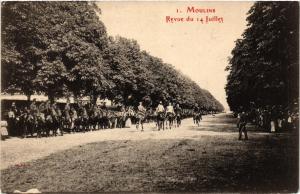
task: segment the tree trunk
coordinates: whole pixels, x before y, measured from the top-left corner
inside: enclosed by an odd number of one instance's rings
[[[30,102],[31,94],[27,94],[26,97],[27,95],[27,101]]]

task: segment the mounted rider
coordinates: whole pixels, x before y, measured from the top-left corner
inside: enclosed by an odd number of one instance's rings
[[[177,121],[177,125],[178,127],[181,123],[182,109],[178,103],[177,103],[175,108],[174,108],[176,120]]]
[[[175,108],[174,109],[176,116],[179,115],[180,117],[182,113],[182,109],[178,103],[177,103]]]
[[[171,102],[169,102],[168,106],[166,108],[166,116],[175,116],[174,108]]]
[[[193,109],[193,120],[195,125],[196,123],[196,121],[200,121],[202,118],[201,114],[201,110],[197,103],[195,103],[195,105]]]
[[[139,106],[137,108],[137,117],[139,118],[140,117],[144,118],[146,113],[146,109],[143,105],[142,102],[139,102]]]
[[[65,104],[63,112],[64,112],[64,118],[66,122],[70,122],[71,120],[71,116],[70,115],[71,109],[70,102],[71,101],[67,100],[66,104]]]
[[[74,130],[75,129],[76,131],[75,126],[76,126],[78,121],[77,122],[78,118],[78,117],[76,109],[73,107],[71,107],[71,116],[70,114],[71,118],[71,129]]]
[[[45,103],[42,102],[38,107],[38,111],[37,115],[40,121],[45,121],[45,109],[46,111]]]
[[[142,132],[143,130],[143,126],[142,123],[145,117],[146,113],[146,109],[142,104],[142,102],[139,102],[139,106],[137,108],[137,116],[136,114],[137,120],[138,120],[136,124],[136,128],[139,129],[139,125],[141,125],[142,127]]]
[[[33,99],[32,103],[30,105],[30,111],[31,115],[35,118],[37,117],[38,109],[36,102],[36,99]]]
[[[160,101],[156,109],[157,114],[160,114],[165,112],[164,106],[162,105],[162,101]]]
[[[196,103],[193,109],[194,113],[199,113],[200,109],[197,103]]]
[[[55,109],[60,126],[61,125],[62,119],[62,113],[60,107],[55,103],[54,102],[55,106]]]
[[[15,135],[16,133],[16,112],[14,110],[14,105],[15,107],[14,101],[9,109],[8,114],[8,121],[7,119],[8,127],[8,134],[11,135]]]
[[[11,106],[11,110],[14,112],[15,116],[16,117],[20,116],[20,111],[16,106],[15,102],[13,102]]]

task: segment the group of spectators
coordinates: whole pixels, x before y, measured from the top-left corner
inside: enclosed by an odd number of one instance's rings
[[[266,107],[255,108],[251,108],[249,112],[247,112],[248,118],[248,122],[250,122],[261,128],[266,131],[271,132],[281,132],[288,131],[299,128],[299,110],[297,106],[299,105],[295,104],[294,108],[285,108],[281,105],[265,106]]]

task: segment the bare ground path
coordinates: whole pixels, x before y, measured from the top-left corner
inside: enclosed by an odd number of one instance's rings
[[[42,191],[82,191],[86,192],[105,191],[235,191],[282,191],[289,192],[296,191],[298,187],[298,145],[297,136],[293,133],[272,134],[256,131],[252,127],[249,135],[250,141],[237,141],[237,133],[235,125],[235,120],[230,114],[221,114],[214,116],[205,116],[199,127],[194,125],[191,119],[184,120],[182,127],[164,131],[156,131],[154,124],[148,124],[144,132],[137,131],[136,128],[107,130],[38,139],[22,139],[14,138],[1,143],[1,185],[2,191],[25,190],[32,188],[37,188]]]

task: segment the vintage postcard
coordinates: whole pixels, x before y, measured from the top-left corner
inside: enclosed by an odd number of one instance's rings
[[[1,151],[0,166],[1,180],[0,189],[1,193],[36,193],[91,192],[102,193],[113,192],[162,193],[166,192],[219,193],[297,193],[299,188],[299,1],[174,1],[1,1]]]

